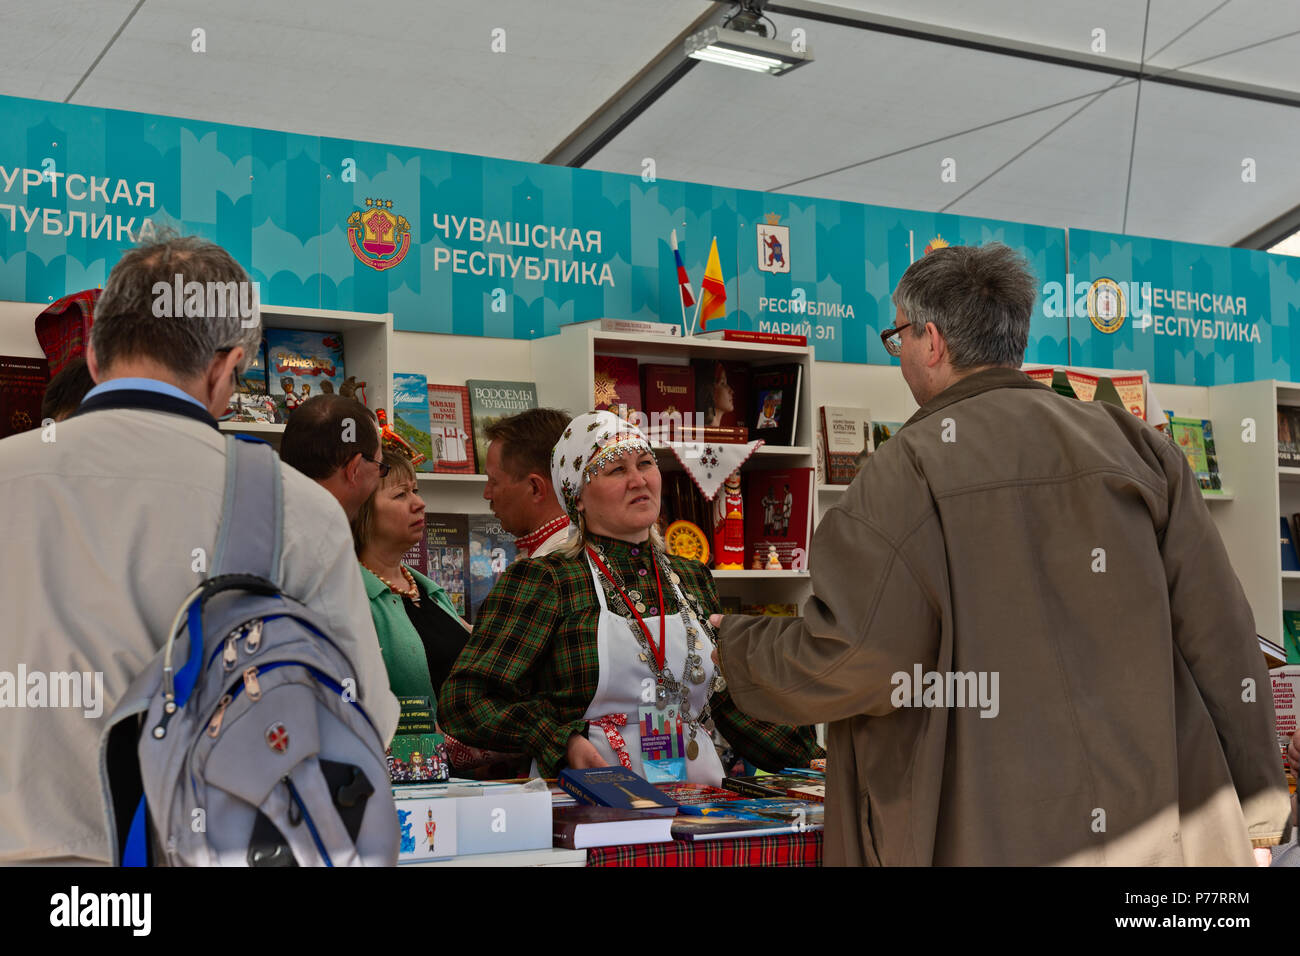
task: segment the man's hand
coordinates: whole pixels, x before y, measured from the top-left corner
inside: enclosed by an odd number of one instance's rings
[[[607,766],[606,762],[587,738],[580,734],[575,734],[569,738],[566,750],[568,766],[575,769],[594,768]]]
[[[1253,850],[1256,866],[1261,867],[1267,867],[1271,866],[1272,860],[1272,852],[1268,847],[1254,848]]]

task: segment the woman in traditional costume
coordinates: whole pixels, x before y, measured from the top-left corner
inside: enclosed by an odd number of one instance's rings
[[[707,618],[721,609],[711,575],[703,564],[667,554],[655,524],[660,512],[661,477],[650,444],[638,428],[604,410],[575,417],[551,453],[552,482],[578,532],[564,549],[541,558],[518,561],[507,569],[482,606],[473,634],[445,684],[439,710],[445,730],[472,745],[504,751],[523,751],[533,758],[532,772],[554,777],[560,769],[623,765],[655,782],[677,780],[718,786],[725,774],[709,730],[712,724],[739,755],[765,770],[802,767],[823,753],[809,728],[794,728],[755,720],[737,710],[712,662],[713,634]]]

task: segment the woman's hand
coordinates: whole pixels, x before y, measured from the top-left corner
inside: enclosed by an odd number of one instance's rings
[[[606,766],[606,762],[587,738],[580,734],[574,734],[569,739],[566,750],[568,766],[575,769],[594,768]]]

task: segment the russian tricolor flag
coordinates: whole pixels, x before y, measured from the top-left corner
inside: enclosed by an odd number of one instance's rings
[[[689,307],[695,305],[695,299],[678,247],[677,235],[675,229],[671,232],[671,245],[674,255],[678,280],[683,302],[683,307]]]

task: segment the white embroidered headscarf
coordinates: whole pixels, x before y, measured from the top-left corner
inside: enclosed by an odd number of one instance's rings
[[[576,524],[578,520],[577,504],[587,483],[609,462],[633,451],[653,452],[650,444],[640,429],[608,411],[597,411],[580,415],[571,421],[552,451],[550,464],[553,486],[571,520]]]

